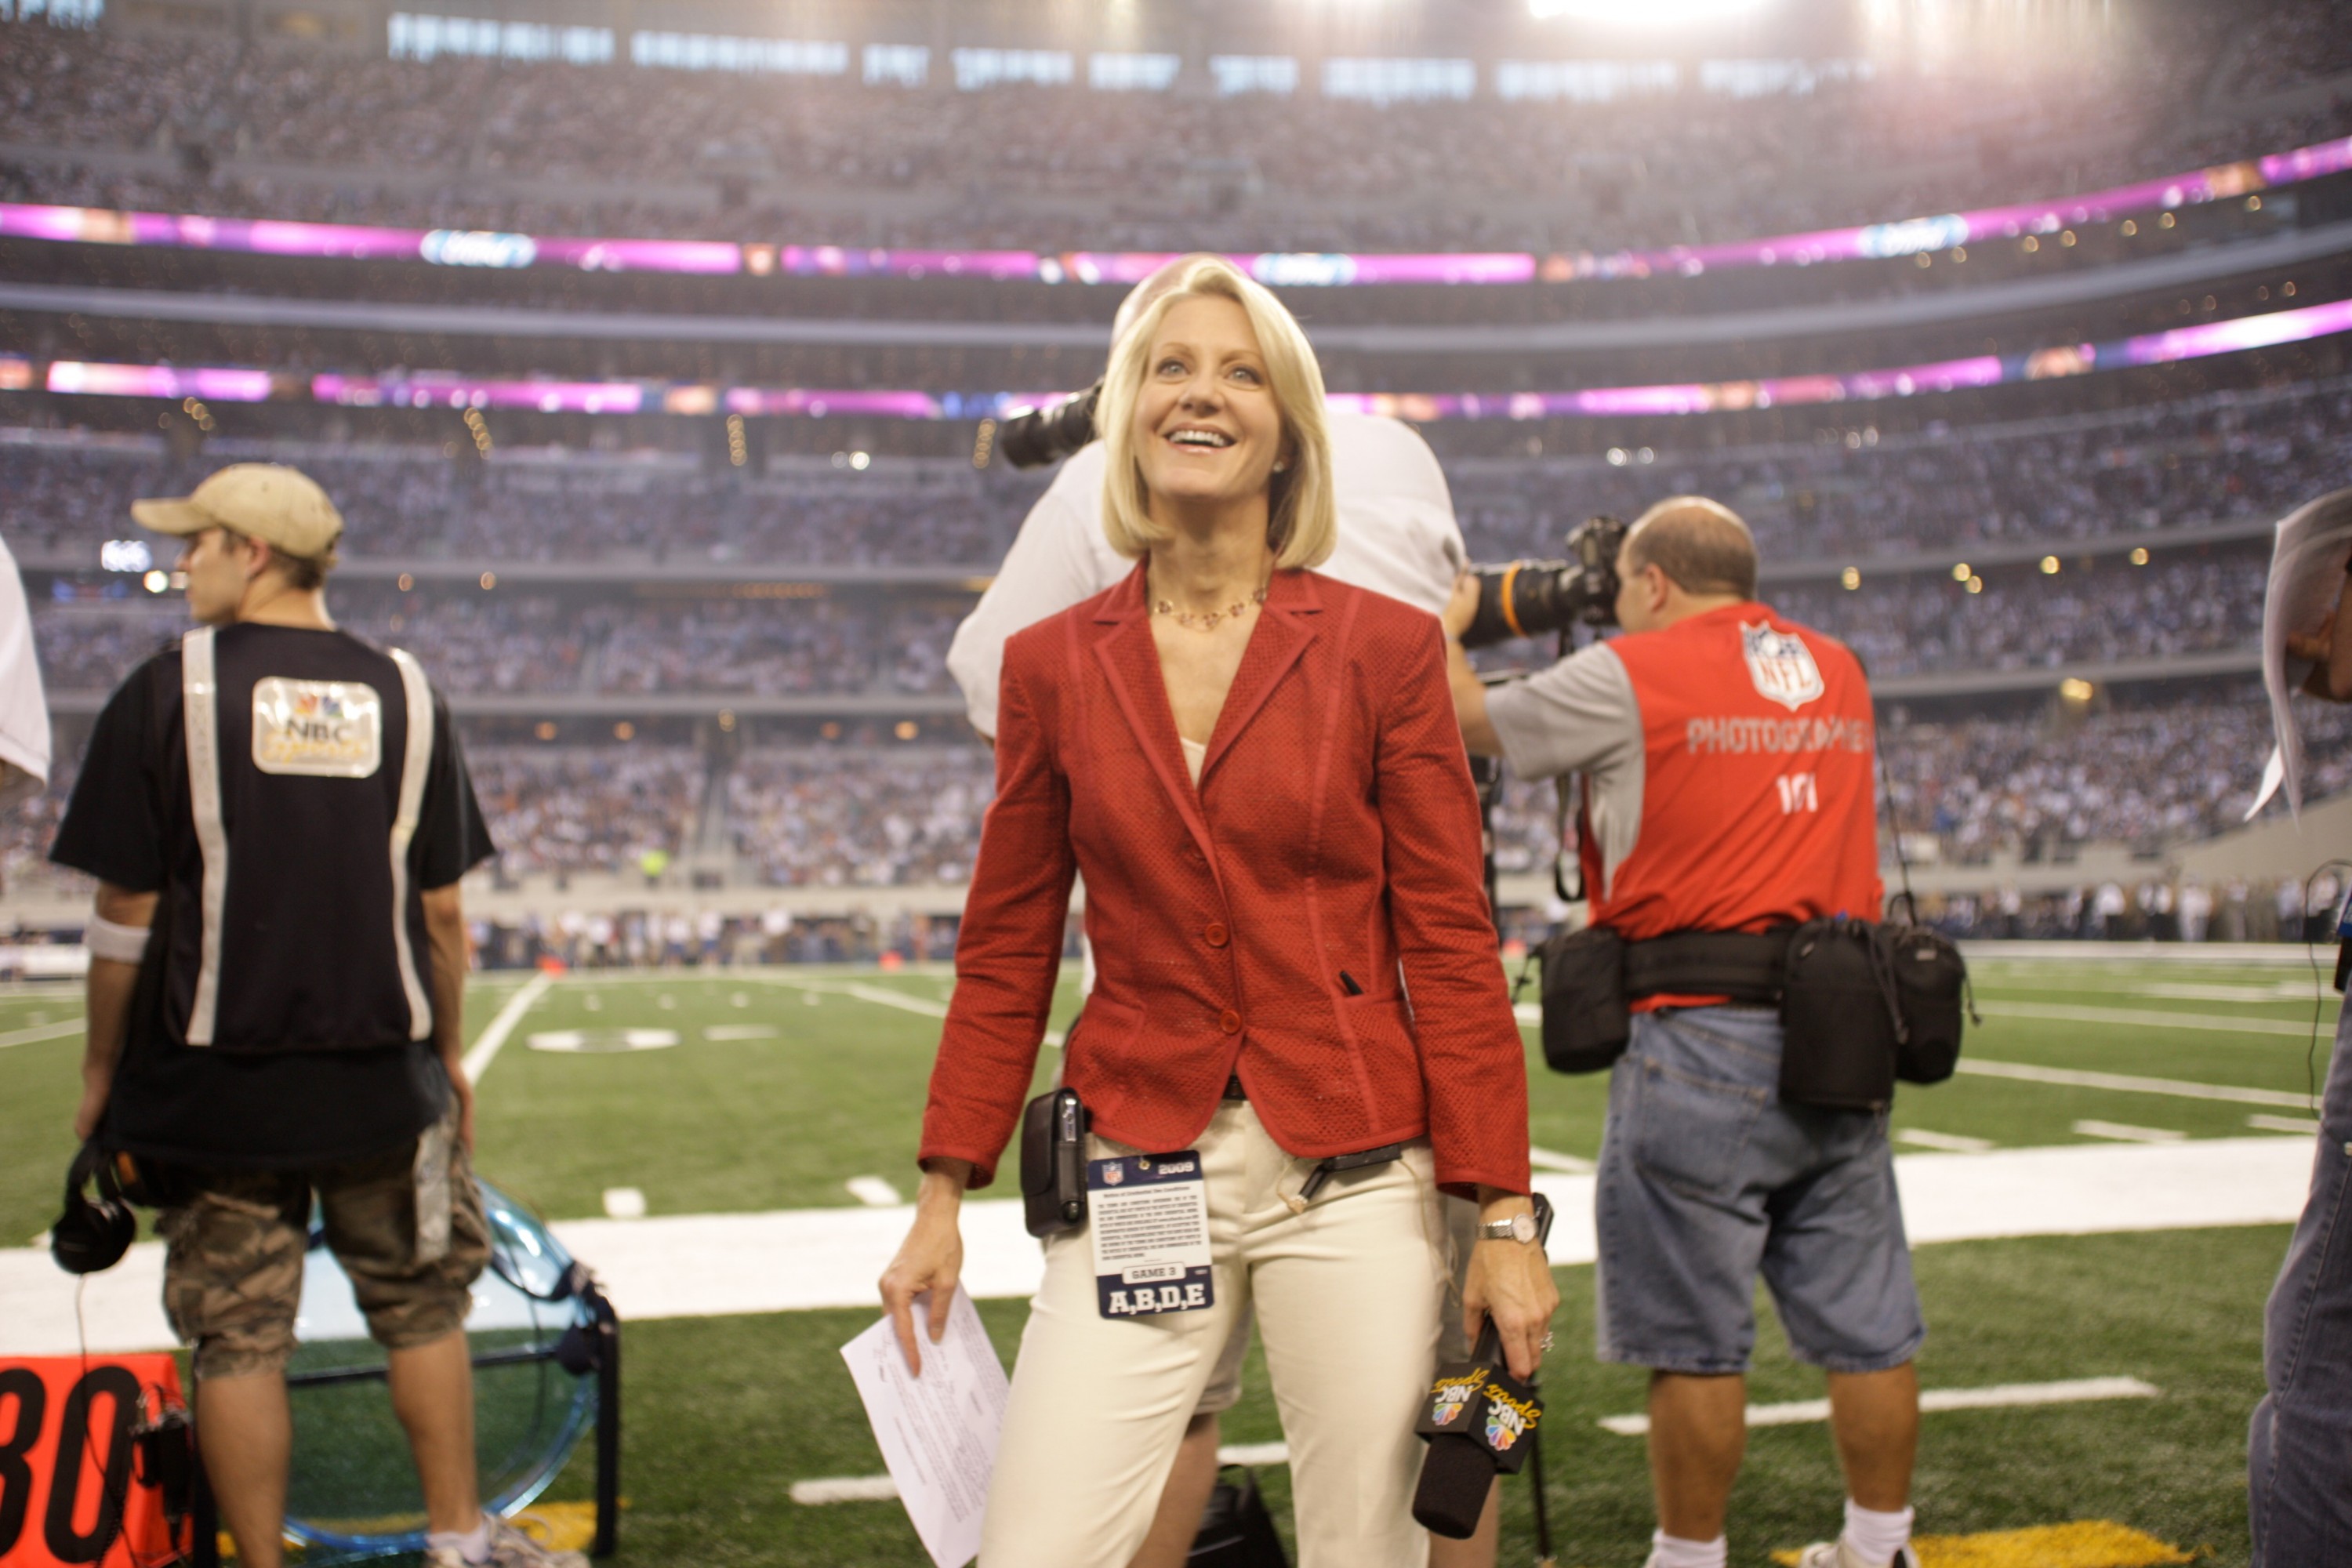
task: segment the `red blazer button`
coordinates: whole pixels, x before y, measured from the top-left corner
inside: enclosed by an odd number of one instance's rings
[[[1213,948],[1222,948],[1228,944],[1229,935],[1227,928],[1221,922],[1213,922],[1205,927],[1202,935],[1205,942]]]
[[[1223,1033],[1231,1034],[1238,1033],[1242,1027],[1243,1020],[1238,1013],[1228,1008],[1220,1016],[1220,1026]]]

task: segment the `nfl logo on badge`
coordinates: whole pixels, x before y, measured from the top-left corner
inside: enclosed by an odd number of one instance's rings
[[[1123,1164],[1114,1163],[1107,1166],[1103,1171],[1102,1179],[1107,1187],[1122,1184],[1125,1178],[1125,1169]]]
[[[1769,623],[1741,624],[1743,650],[1751,679],[1759,694],[1793,710],[1823,695],[1826,684],[1808,647],[1798,636],[1775,630]]]

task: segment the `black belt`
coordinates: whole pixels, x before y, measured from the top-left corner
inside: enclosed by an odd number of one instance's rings
[[[1632,1000],[1661,994],[1727,997],[1738,1003],[1777,1004],[1781,994],[1789,938],[1787,929],[1760,933],[1703,931],[1677,932],[1624,945],[1625,994]]]
[[[1247,1100],[1248,1096],[1237,1074],[1232,1074],[1229,1078],[1222,1098],[1226,1101],[1243,1101]]]

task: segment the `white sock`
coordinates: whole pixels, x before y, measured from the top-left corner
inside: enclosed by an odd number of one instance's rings
[[[1722,1535],[1706,1542],[1669,1536],[1661,1530],[1655,1530],[1648,1568],[1727,1568],[1727,1538]]]
[[[454,1550],[468,1563],[486,1563],[490,1554],[490,1521],[486,1512],[473,1531],[466,1532],[451,1531],[434,1531],[427,1534],[428,1550]]]
[[[1849,1498],[1845,1503],[1845,1520],[1842,1539],[1851,1552],[1871,1565],[1891,1563],[1909,1541],[1916,1510],[1909,1506],[1896,1511],[1879,1511],[1864,1509]]]

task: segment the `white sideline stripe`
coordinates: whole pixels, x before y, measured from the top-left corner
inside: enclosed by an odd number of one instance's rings
[[[819,1479],[792,1483],[788,1495],[793,1502],[804,1506],[821,1506],[843,1502],[895,1500],[899,1495],[894,1479],[887,1475]],[[1286,1441],[1256,1444],[1222,1446],[1216,1454],[1220,1464],[1274,1467],[1288,1465],[1289,1456]]]
[[[1980,1000],[1976,1006],[1983,1016],[2145,1027],[2159,1027],[2223,1033],[2256,1033],[2306,1037],[2311,1034],[2311,1024],[2275,1019],[2067,1005]]]
[[[81,1034],[84,1028],[83,1019],[78,1018],[58,1023],[29,1027],[0,1034],[0,1048],[65,1037]]]
[[[1528,1150],[1529,1163],[1534,1168],[1578,1174],[1591,1173],[1597,1168],[1592,1161],[1551,1150],[1532,1146]]]
[[[553,985],[553,976],[543,970],[527,982],[509,997],[463,1058],[461,1066],[469,1082],[478,1084],[523,1016]]]
[[[2274,1132],[2305,1135],[2315,1135],[2323,1130],[2320,1121],[2302,1118],[2287,1118],[2257,1113],[2246,1117],[2246,1124],[2252,1129]]]
[[[2105,1377],[2032,1384],[2000,1384],[1976,1388],[1922,1391],[1918,1406],[1923,1413],[2055,1405],[2160,1396],[2160,1389],[2133,1377]],[[1821,1399],[1747,1406],[1746,1416],[1748,1427],[1807,1424],[1828,1420],[1830,1414],[1829,1401]],[[1597,1425],[1619,1436],[1646,1436],[1651,1423],[1646,1414],[1602,1417]]]
[[[1908,1237],[1914,1245],[2021,1237],[2150,1231],[2291,1223],[2302,1212],[2311,1174],[2311,1147],[2300,1139],[2255,1134],[2160,1145],[2085,1143],[1973,1153],[1904,1153],[1894,1161]],[[876,1283],[905,1236],[907,1211],[848,1205],[759,1214],[667,1215],[634,1220],[582,1217],[552,1226],[563,1245],[600,1275],[624,1319],[686,1318],[832,1308],[877,1310]],[[39,1248],[0,1248],[0,1355],[67,1354],[75,1352],[74,1285]],[[88,1279],[89,1348],[110,1352],[169,1347],[174,1342],[161,1310],[162,1245],[142,1242],[121,1267]],[[1043,1274],[1041,1247],[1025,1231],[1020,1200],[975,1198],[963,1205],[964,1286],[975,1299],[1026,1299]],[[1543,1172],[1534,1179],[1558,1212],[1549,1253],[1557,1267],[1594,1261],[1593,1175]]]
[[[2096,1089],[2307,1110],[2312,1109],[2311,1097],[2306,1094],[2045,1067],[1963,1056],[1958,1064],[1958,1072],[2072,1087]]]

